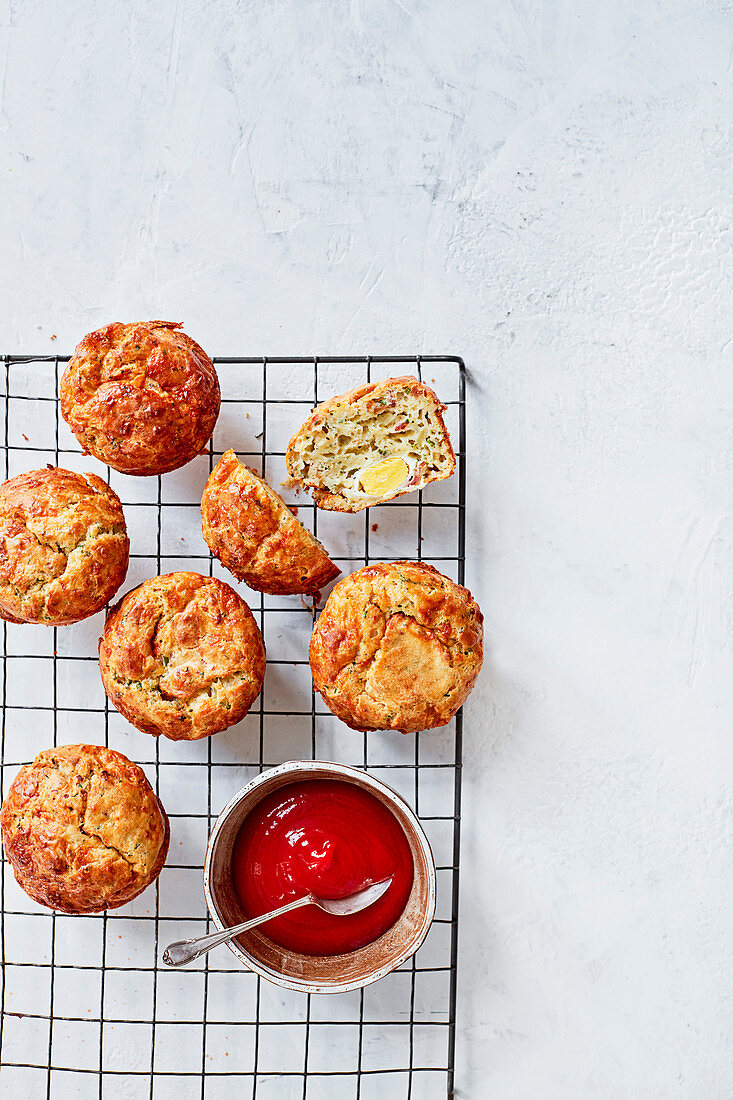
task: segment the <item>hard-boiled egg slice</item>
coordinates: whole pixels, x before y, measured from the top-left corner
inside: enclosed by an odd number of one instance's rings
[[[415,467],[415,460],[405,456],[390,456],[377,462],[366,465],[357,474],[355,480],[355,489],[359,494],[372,498],[380,498],[389,497],[404,487],[409,479]]]

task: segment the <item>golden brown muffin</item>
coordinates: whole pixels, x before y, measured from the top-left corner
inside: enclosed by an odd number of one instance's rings
[[[123,583],[128,568],[129,546],[124,515],[119,498],[101,479],[92,474],[83,475],[60,468],[49,467],[19,475],[0,485],[0,617],[14,623],[41,623],[52,626],[79,621],[99,611]]]
[[[261,690],[265,668],[265,650],[261,634],[245,601],[225,582],[190,572],[175,572],[147,580],[131,591],[110,611],[99,646],[100,668],[105,691],[118,711],[139,730],[154,736],[163,735],[173,740],[195,740],[218,732],[242,720]]]
[[[182,331],[180,323],[153,321],[124,324],[117,321],[83,337],[60,382],[61,413],[84,450],[119,471],[130,475],[155,475],[178,469],[200,453],[212,434],[220,410],[220,387],[213,363],[199,345]]]
[[[289,443],[286,456],[288,472],[295,483],[308,488],[319,508],[352,513],[424,487],[428,483],[449,477],[455,471],[455,457],[442,415],[445,409],[431,389],[410,375],[358,387],[319,405]]]
[[[340,573],[321,544],[296,518],[279,495],[261,478],[239,462],[233,451],[225,453],[209,477],[201,501],[203,535],[212,552],[234,576],[255,590],[273,594],[316,593]]]
[[[66,913],[91,913],[118,907],[132,900],[157,878],[165,862],[169,841],[169,819],[140,767],[115,750],[93,745],[74,745],[45,750],[20,771],[11,785],[0,814],[4,848],[20,887],[38,903]]]
[[[389,729],[411,732],[445,725],[462,705],[472,689],[483,660],[482,615],[470,592],[425,563],[408,561],[370,565],[342,579],[333,590],[314,629],[310,646],[310,664],[315,686],[332,712],[354,730]]]

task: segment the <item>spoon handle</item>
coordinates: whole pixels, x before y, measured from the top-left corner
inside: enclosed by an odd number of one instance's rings
[[[200,937],[172,942],[163,952],[162,960],[167,966],[178,967],[183,966],[199,957],[215,947],[258,925],[298,908],[312,903],[312,895],[307,895],[275,910],[261,915],[225,930]]]

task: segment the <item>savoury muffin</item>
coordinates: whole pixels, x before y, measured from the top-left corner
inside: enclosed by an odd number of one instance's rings
[[[308,488],[319,508],[352,513],[424,487],[428,483],[449,477],[455,471],[455,457],[442,414],[446,408],[429,387],[409,375],[361,386],[330,399],[317,407],[289,443],[286,456],[288,472],[295,483]]]
[[[165,863],[169,842],[169,820],[141,768],[116,751],[97,745],[74,745],[45,750],[18,773],[2,806],[0,817],[5,853],[12,866],[19,886],[36,902],[65,913],[89,913],[120,907],[134,898],[156,879]]]
[[[123,583],[128,568],[129,546],[124,515],[119,498],[101,479],[92,474],[83,475],[60,468],[50,467],[18,475],[0,485],[0,617],[15,623],[41,623],[52,626],[76,622],[98,612]]]
[[[335,586],[314,629],[310,646],[310,663],[315,687],[330,710],[349,726],[359,730],[390,729],[413,732],[445,725],[468,697],[483,663],[482,615],[470,592],[423,562],[399,561],[372,565],[347,576]]]
[[[109,613],[99,647],[101,675],[106,693],[119,712],[140,731],[177,740],[196,740],[223,730],[243,719],[261,689],[265,670],[265,650],[261,634],[245,601],[227,583],[191,572],[175,572],[148,580],[128,593]]]
[[[115,322],[84,337],[67,367],[60,383],[61,413],[84,450],[120,472],[133,475],[155,475],[178,469],[202,451],[212,433],[220,410],[220,387],[213,363],[199,345],[182,331],[180,323],[152,321],[126,324]]]
[[[231,449],[221,459],[208,478],[201,501],[203,535],[212,552],[234,576],[255,590],[272,594],[316,593],[340,573],[318,540],[300,523],[281,498],[265,481],[239,462]]]

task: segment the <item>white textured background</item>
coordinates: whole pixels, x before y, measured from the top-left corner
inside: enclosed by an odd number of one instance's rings
[[[668,0],[361,0],[322,2],[49,3],[0,0],[0,351],[69,353],[83,333],[112,319],[177,318],[213,354],[462,353],[473,375],[469,412],[470,582],[486,613],[486,672],[468,707],[465,759],[458,1090],[472,1100],[723,1100],[733,1092],[733,1064],[724,1039],[731,1015],[731,625],[731,154],[733,16],[727,3]]]

